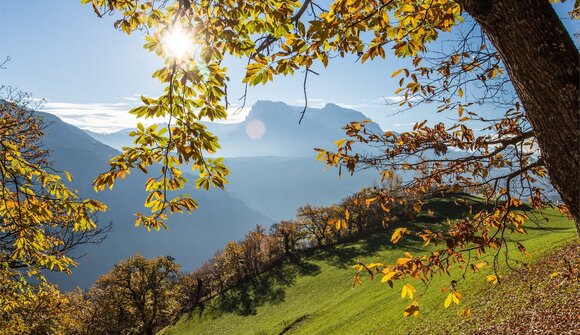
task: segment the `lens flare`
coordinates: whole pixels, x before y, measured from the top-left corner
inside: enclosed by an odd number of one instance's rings
[[[262,138],[266,132],[266,128],[264,124],[264,123],[259,120],[251,120],[246,126],[246,134],[250,139],[254,140],[258,140]]]
[[[168,53],[175,58],[179,60],[182,60],[189,57],[192,57],[195,49],[195,45],[193,42],[193,37],[184,30],[179,26],[175,26],[166,34],[162,41]]]

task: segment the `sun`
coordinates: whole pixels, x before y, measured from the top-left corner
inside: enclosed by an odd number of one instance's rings
[[[162,42],[166,49],[167,54],[168,53],[173,57],[179,60],[183,60],[190,57],[193,57],[193,53],[195,52],[195,45],[193,42],[193,36],[186,31],[180,26],[174,26],[172,29],[168,30],[163,39]]]

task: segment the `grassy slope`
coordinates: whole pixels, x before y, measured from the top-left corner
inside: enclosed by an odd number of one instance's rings
[[[256,282],[241,289],[231,291],[221,299],[216,299],[208,305],[201,317],[197,314],[184,315],[176,325],[161,333],[165,335],[192,334],[280,334],[286,328],[285,334],[398,334],[421,333],[425,324],[441,324],[437,329],[448,328],[444,325],[461,323],[463,319],[455,314],[459,310],[473,305],[482,290],[489,289],[484,276],[488,269],[479,275],[467,274],[466,279],[460,281],[458,289],[465,297],[460,306],[453,306],[446,310],[442,307],[445,296],[439,289],[448,285],[451,279],[460,279],[460,272],[451,278],[444,276],[435,278],[428,289],[417,280],[407,280],[417,288],[418,301],[421,306],[421,316],[417,318],[404,318],[402,313],[409,300],[402,300],[400,294],[403,283],[397,282],[393,290],[385,284],[365,278],[364,285],[351,288],[351,283],[354,273],[350,266],[360,259],[366,262],[394,262],[405,250],[415,254],[421,252],[421,242],[409,241],[404,245],[398,244],[394,249],[386,233],[372,235],[359,241],[324,250],[319,250],[303,256],[299,261],[285,262],[259,278]],[[554,212],[548,212],[552,220],[543,227],[551,231],[528,227],[529,235],[517,237],[533,256],[527,257],[515,251],[511,254],[527,262],[531,262],[563,246],[576,236],[574,225]],[[434,225],[443,218],[462,215],[461,210],[453,206],[448,199],[440,199],[430,205],[435,217],[422,216],[423,224]],[[505,266],[500,271],[508,272]]]

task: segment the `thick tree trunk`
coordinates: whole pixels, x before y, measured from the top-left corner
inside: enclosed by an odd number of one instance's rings
[[[500,54],[517,93],[524,107],[526,115],[533,128],[552,183],[569,209],[576,223],[577,230],[580,235],[580,200],[579,177],[580,170],[579,123],[579,107],[580,83],[579,54],[569,34],[564,27],[548,0],[457,0],[482,28]]]

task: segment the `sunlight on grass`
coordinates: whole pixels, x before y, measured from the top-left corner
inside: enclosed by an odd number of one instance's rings
[[[247,284],[248,289],[229,295],[230,300],[222,300],[222,306],[217,299],[209,303],[201,317],[196,313],[185,315],[174,327],[161,332],[166,335],[195,334],[278,334],[286,329],[286,333],[318,334],[395,334],[420,333],[422,323],[460,323],[463,317],[456,315],[478,298],[477,292],[490,286],[486,281],[486,275],[491,273],[491,268],[486,266],[480,274],[466,273],[465,279],[461,279],[462,271],[458,270],[452,272],[452,276],[436,276],[427,288],[418,281],[409,279],[396,283],[393,289],[376,279],[363,278],[363,285],[352,288],[351,284],[354,273],[350,266],[360,259],[365,262],[393,262],[405,251],[419,253],[425,251],[419,241],[410,241],[395,247],[390,244],[388,234],[378,233],[356,242],[308,253],[298,261],[287,261],[256,281],[254,290]],[[561,247],[576,236],[574,225],[554,211],[547,211],[550,221],[541,228],[528,225],[528,235],[518,235],[517,240],[525,245],[532,256],[523,255],[513,248],[512,257],[519,261],[529,263]],[[410,301],[401,299],[401,287],[406,283],[412,283],[417,289],[416,297],[421,307],[420,318],[404,318],[403,311]],[[464,297],[459,306],[453,306],[448,309],[443,308],[445,295],[440,288],[447,286],[452,279],[458,280],[458,290]],[[244,313],[223,311],[224,304],[230,308],[237,303]],[[446,202],[440,202],[441,212],[451,210]],[[503,265],[499,273],[506,273],[510,271]],[[491,262],[491,253],[484,258]]]

